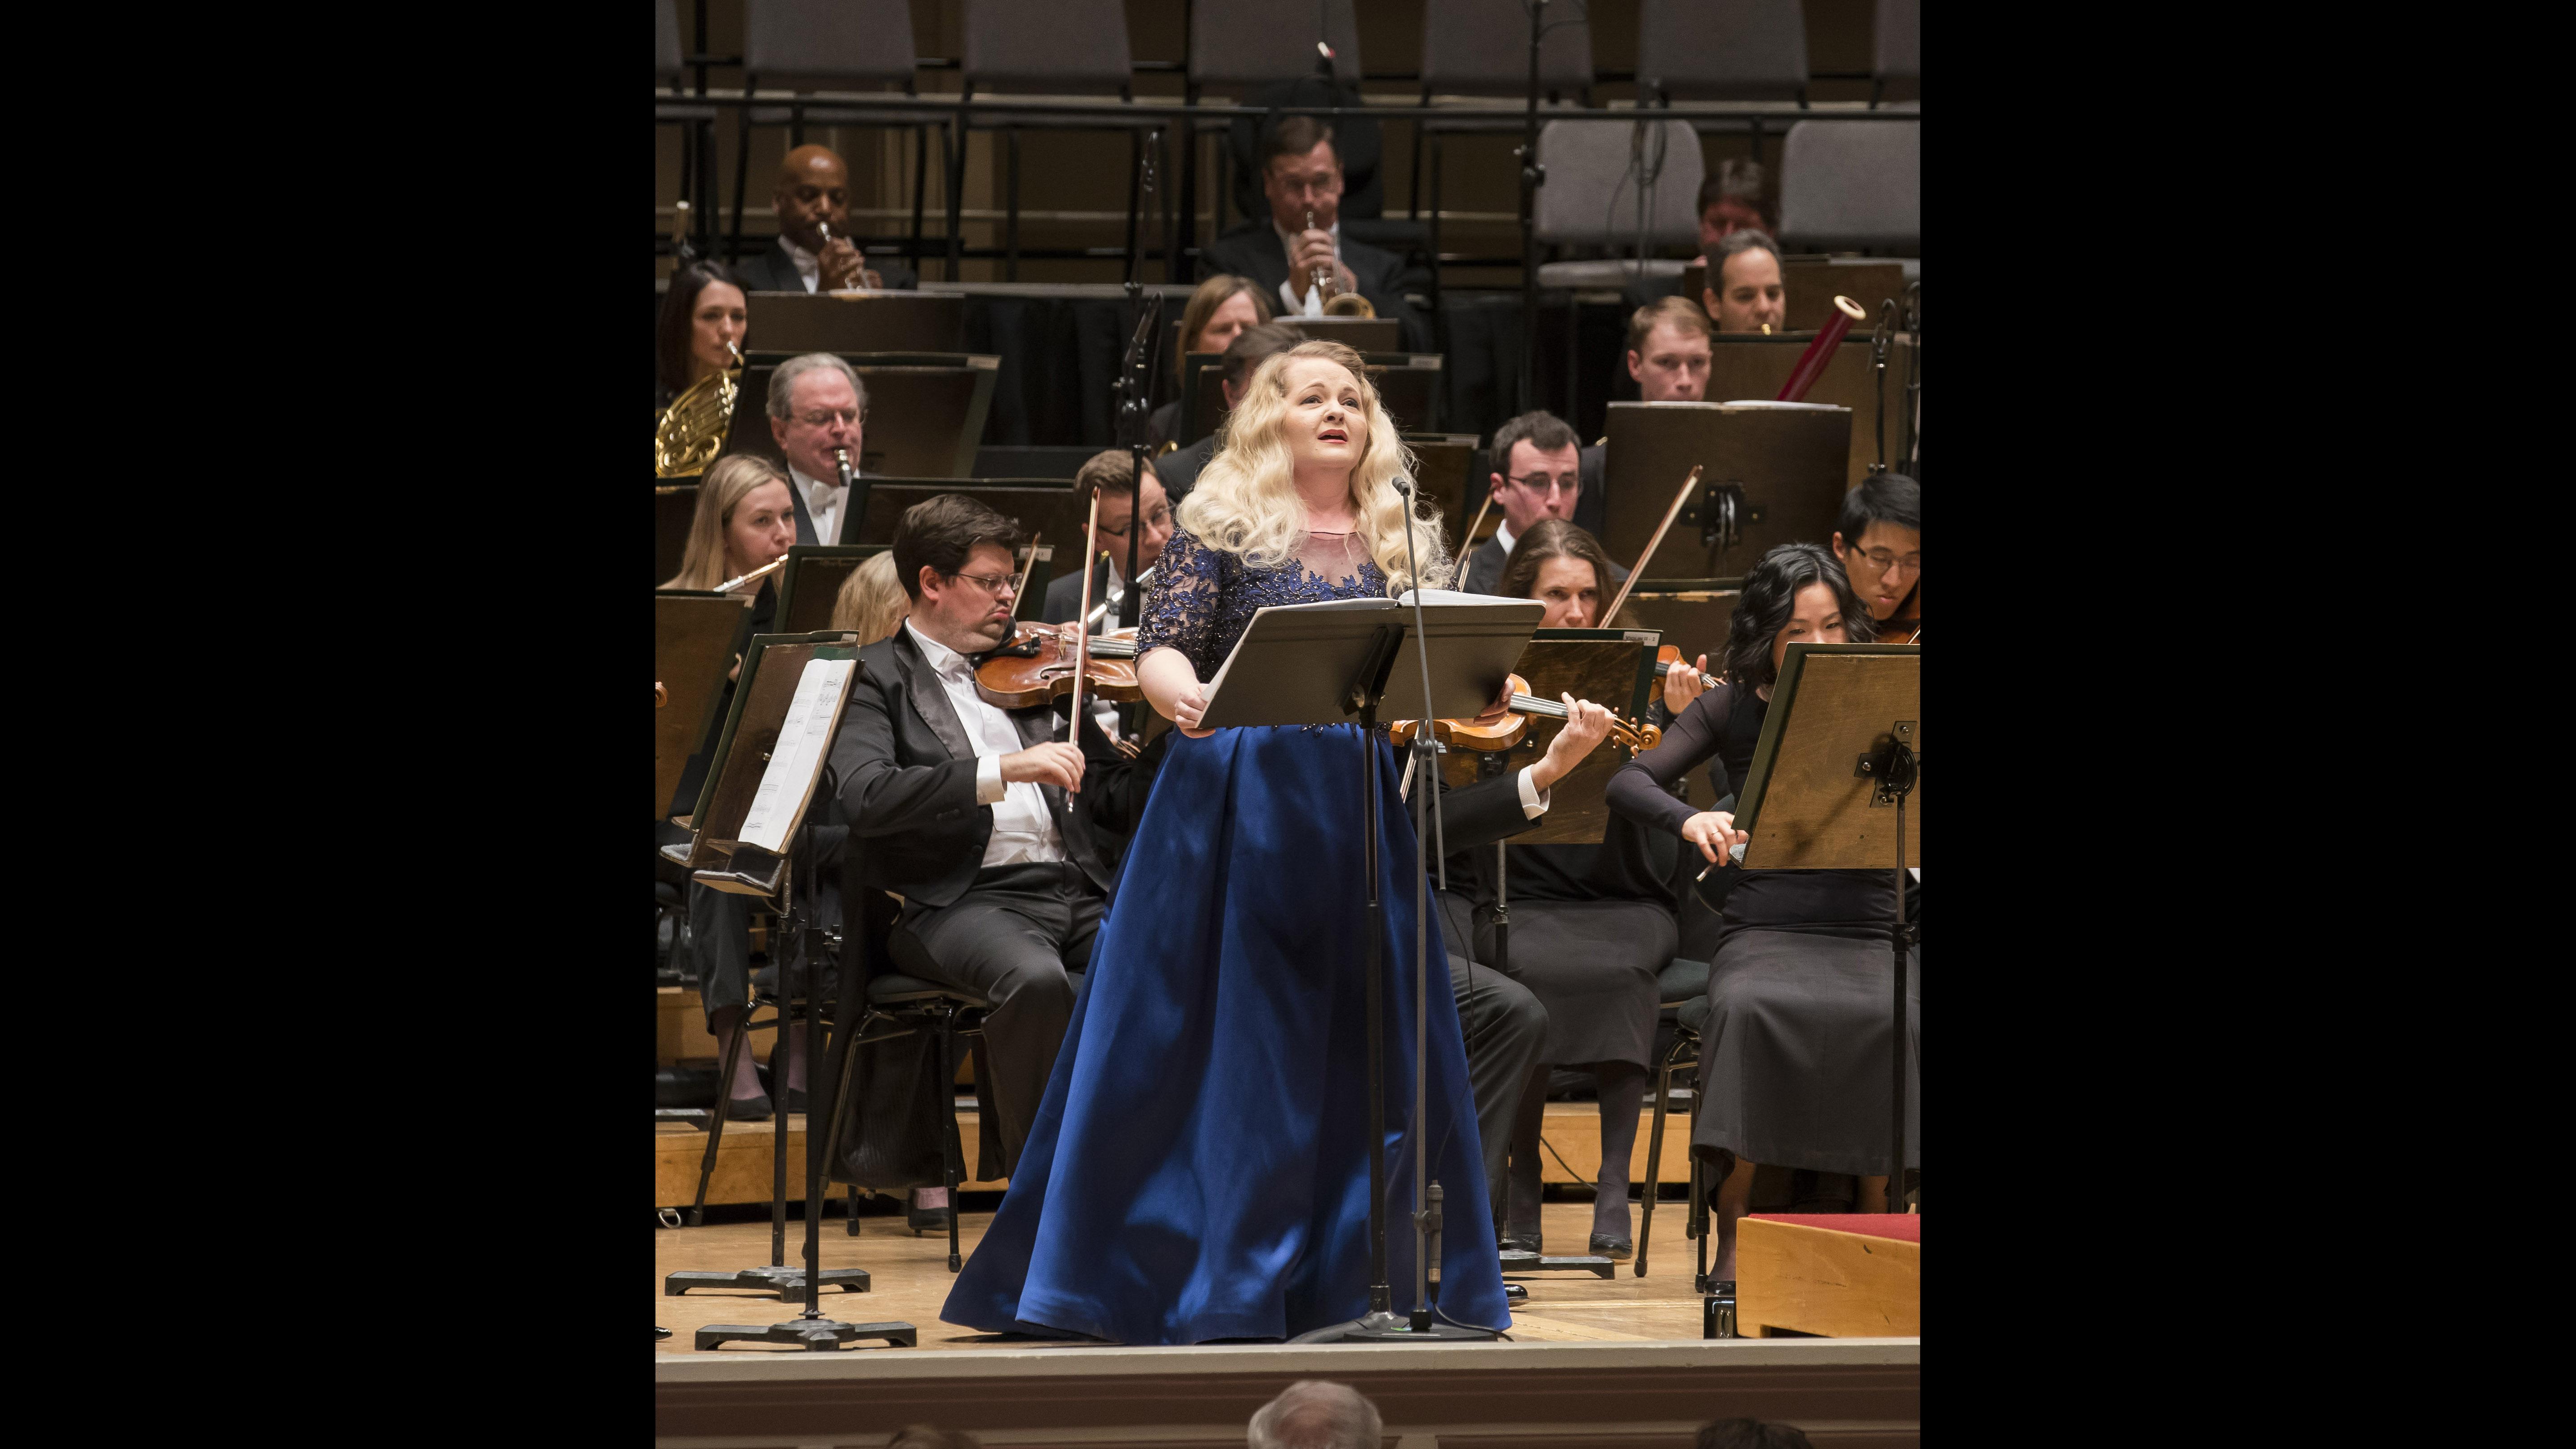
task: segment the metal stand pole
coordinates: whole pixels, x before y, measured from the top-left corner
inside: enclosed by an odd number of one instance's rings
[[[1530,0],[1529,73],[1524,147],[1517,152],[1520,163],[1520,225],[1522,234],[1524,271],[1521,325],[1521,352],[1516,411],[1526,411],[1535,406],[1535,359],[1538,283],[1538,243],[1535,233],[1535,192],[1546,178],[1537,158],[1540,57],[1543,14],[1549,0]]]

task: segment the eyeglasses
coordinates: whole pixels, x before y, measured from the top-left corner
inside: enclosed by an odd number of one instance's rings
[[[817,411],[797,415],[797,421],[814,428],[827,428],[837,421],[846,425],[862,423],[866,419],[867,409],[853,409]]]
[[[1560,490],[1569,494],[1579,491],[1581,482],[1579,472],[1553,478],[1546,475],[1535,475],[1527,477],[1506,477],[1508,481],[1541,495]]]
[[[1016,581],[1008,576],[993,576],[959,573],[948,577],[973,582],[987,593],[996,597],[1016,594]]]
[[[1887,550],[1870,550],[1865,552],[1856,552],[1851,556],[1855,562],[1864,565],[1871,573],[1882,574],[1892,569],[1905,574],[1920,573],[1920,553],[1907,555],[1901,559]]]
[[[1159,529],[1168,524],[1173,516],[1168,506],[1158,508],[1147,517],[1148,526]],[[1108,536],[1125,537],[1132,526],[1132,518],[1127,526],[1114,526],[1104,523],[1099,525],[1099,531]]]

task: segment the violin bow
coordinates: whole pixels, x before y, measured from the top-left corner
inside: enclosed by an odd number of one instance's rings
[[[1079,725],[1082,717],[1083,687],[1088,669],[1090,632],[1086,621],[1090,606],[1096,548],[1086,547],[1080,599],[1074,622],[1077,635],[1075,664],[1071,694],[1072,709],[1068,724],[1068,742],[1079,746]],[[1096,540],[1100,490],[1095,486],[1090,497],[1086,540]],[[1138,491],[1138,504],[1142,502],[1141,487]]]
[[[1465,562],[1475,545],[1475,532],[1493,501],[1493,491],[1490,487],[1460,541],[1458,560],[1462,578]]]
[[[1601,615],[1602,627],[1607,627],[1643,576],[1645,568],[1676,519],[1679,512],[1702,477],[1703,466],[1695,464],[1674,497],[1665,514],[1611,604]]]
[[[1043,533],[1033,533],[1028,548],[1028,553],[1014,587],[1014,617],[1026,595],[1027,585],[1033,571]]]

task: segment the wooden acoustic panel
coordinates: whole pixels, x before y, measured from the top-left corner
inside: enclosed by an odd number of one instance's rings
[[[1737,1241],[1738,1333],[1744,1337],[1768,1337],[1778,1330],[1831,1337],[1920,1337],[1920,1242],[1748,1215],[1739,1221]]]
[[[1612,559],[1633,567],[1694,465],[1703,468],[1702,489],[1737,484],[1746,500],[1733,543],[1720,540],[1694,500],[1679,518],[1645,568],[1648,578],[1707,578],[1744,575],[1767,550],[1784,542],[1828,542],[1849,485],[1843,474],[1851,415],[1845,408],[1761,403],[1617,402],[1609,405],[1602,543]]]
[[[827,294],[755,291],[747,294],[744,347],[785,353],[918,351],[955,352],[963,349],[964,296],[951,293],[909,291]]]
[[[704,742],[752,601],[744,597],[673,591],[655,595],[655,671],[669,698],[655,713],[655,818],[660,818],[669,806],[688,759]]]
[[[1415,457],[1415,476],[1421,498],[1439,507],[1446,535],[1456,544],[1456,531],[1466,525],[1470,472],[1478,441],[1474,434],[1407,434],[1403,440]]]

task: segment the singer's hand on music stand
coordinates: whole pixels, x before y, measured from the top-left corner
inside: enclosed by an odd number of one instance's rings
[[[1171,715],[1174,723],[1186,737],[1205,738],[1213,734],[1213,730],[1199,727],[1199,722],[1204,718],[1207,703],[1202,689],[1194,686],[1176,700]]]

